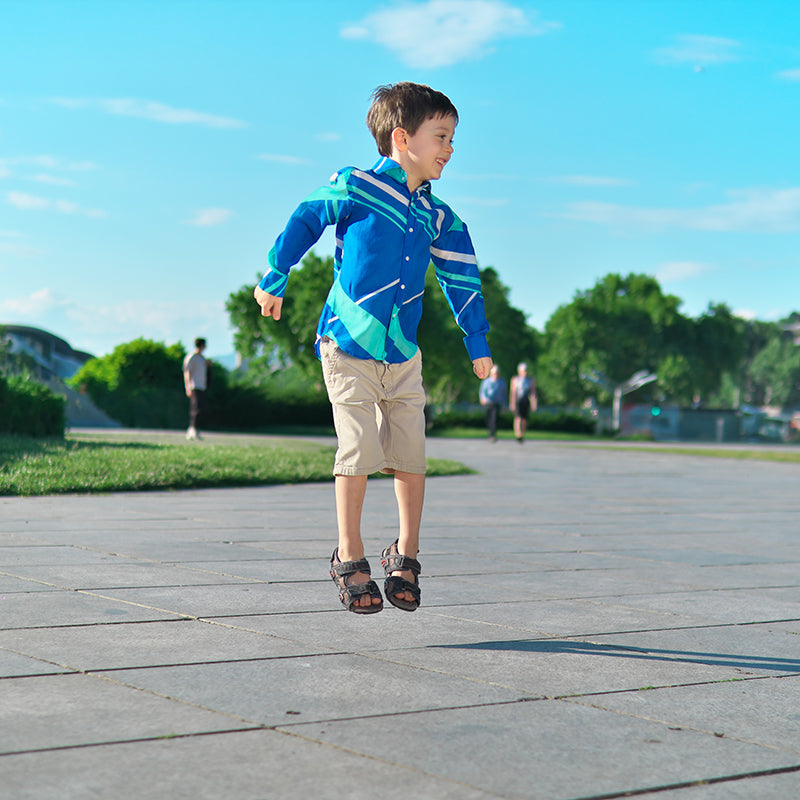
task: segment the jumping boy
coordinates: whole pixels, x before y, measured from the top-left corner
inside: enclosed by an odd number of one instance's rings
[[[382,156],[370,171],[349,167],[333,175],[329,186],[319,189],[299,205],[268,255],[269,269],[253,293],[264,316],[279,320],[290,268],[312,247],[327,225],[337,225],[333,283],[320,318],[315,346],[332,406],[338,445],[334,466],[338,545],[332,554],[330,571],[345,609],[362,615],[380,611],[384,605],[377,584],[371,580],[361,536],[361,517],[368,475],[380,471],[393,475],[399,514],[399,538],[382,552],[386,599],[401,610],[414,611],[420,603],[418,548],[425,479],[425,400],[416,335],[422,311],[425,275],[432,259],[440,285],[465,336],[464,341],[477,378],[487,377],[493,363],[486,339],[488,329],[476,259],[467,229],[449,207],[431,193],[430,181],[438,179],[453,153],[453,137],[459,113],[445,95],[423,85],[405,82],[376,88],[366,121]]]

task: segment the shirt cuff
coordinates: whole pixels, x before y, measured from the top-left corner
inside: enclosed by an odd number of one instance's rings
[[[466,336],[463,340],[470,358],[473,361],[477,359],[486,357],[491,358],[491,354],[485,334],[474,334],[476,335]]]
[[[271,267],[265,274],[257,286],[264,291],[276,297],[283,297],[285,293],[288,281],[288,275],[279,272]]]

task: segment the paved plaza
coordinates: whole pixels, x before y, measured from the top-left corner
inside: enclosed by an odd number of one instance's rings
[[[4,800],[243,799],[591,800],[635,796],[653,800],[796,800],[800,786],[800,465],[679,455],[642,448],[562,443],[430,440],[429,455],[462,461],[479,474],[428,481],[421,553],[423,606],[412,615],[390,607],[367,618],[343,612],[327,570],[336,535],[332,484],[172,492],[0,499],[0,797]],[[382,572],[378,555],[397,535],[392,481],[370,481],[364,517],[365,542],[376,580]]]

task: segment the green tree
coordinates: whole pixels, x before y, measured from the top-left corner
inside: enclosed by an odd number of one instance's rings
[[[283,302],[281,318],[277,324],[272,318],[261,317],[260,308],[253,297],[254,285],[245,285],[229,296],[225,306],[234,329],[234,342],[237,352],[244,358],[263,356],[285,362],[291,361],[307,374],[316,378],[319,374],[319,368],[314,350],[318,320],[332,282],[334,263],[332,257],[320,258],[312,252],[305,256],[300,266],[291,271],[286,295]]]
[[[671,352],[670,345],[678,339],[686,321],[678,312],[680,298],[663,294],[657,281],[650,276],[631,274],[626,277],[609,273],[590,290],[577,293],[572,302],[557,309],[545,325],[543,352],[539,359],[538,382],[549,402],[578,404],[584,400],[590,385],[582,376],[593,371],[602,373],[613,386],[621,383],[640,369],[655,370],[662,359]],[[592,387],[591,392],[600,394],[604,401],[609,401],[609,392]]]
[[[764,405],[783,406],[800,403],[800,347],[794,344],[793,339],[784,335],[772,339],[754,358],[750,370],[750,374],[755,383],[760,386],[761,399]]]
[[[695,394],[705,397],[711,396],[718,391],[724,375],[735,371],[741,362],[745,347],[745,343],[737,320],[726,305],[712,303],[693,325],[693,342],[688,354],[692,367],[693,389]]]

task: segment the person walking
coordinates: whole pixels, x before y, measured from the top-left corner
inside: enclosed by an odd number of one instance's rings
[[[490,442],[495,443],[497,438],[496,433],[499,414],[505,404],[506,392],[506,383],[500,376],[500,371],[498,365],[493,365],[490,371],[489,377],[482,381],[479,390],[479,400],[486,410],[486,419]]]
[[[207,360],[203,354],[206,347],[206,339],[198,338],[194,341],[195,349],[193,353],[187,355],[183,363],[183,372],[186,394],[190,401],[189,424],[186,435],[187,440],[197,440],[201,438],[198,432],[198,422],[202,417],[204,405],[204,397],[207,386],[208,368]]]
[[[518,365],[517,373],[511,380],[509,390],[509,406],[514,415],[514,431],[517,441],[522,445],[527,430],[528,418],[531,410],[536,411],[537,403],[535,382],[527,373],[527,364],[522,362]]]

